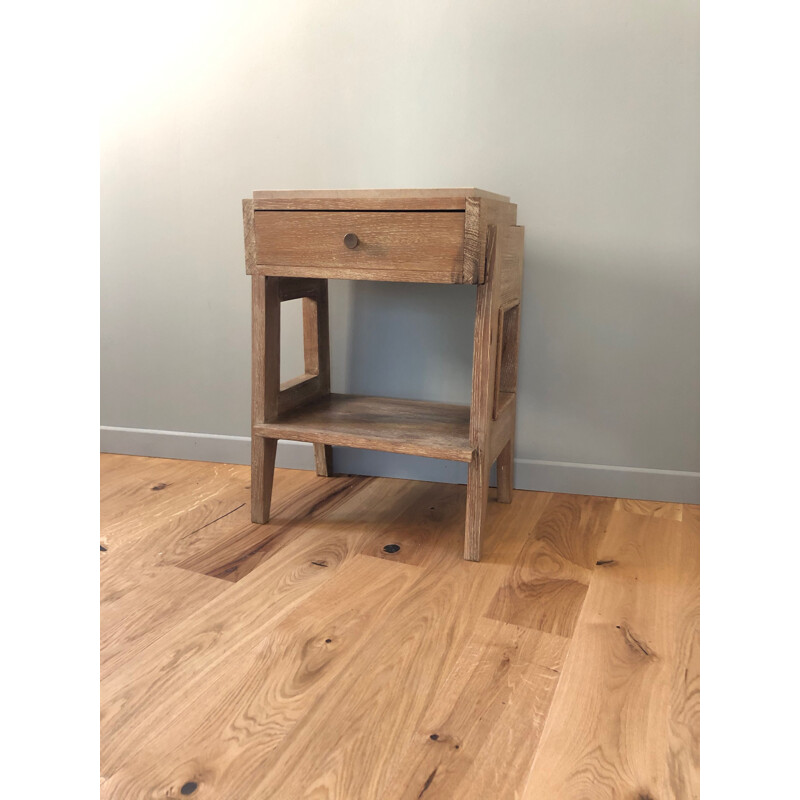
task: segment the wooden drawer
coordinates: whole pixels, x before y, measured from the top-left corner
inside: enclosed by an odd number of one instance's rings
[[[254,212],[255,252],[258,271],[268,275],[446,283],[464,282],[464,251],[465,215],[463,211],[258,211]]]
[[[243,201],[246,266],[247,274],[322,279],[332,278],[457,284],[461,283],[482,284],[485,279],[489,225],[516,225],[516,207],[507,197],[475,188],[460,189],[386,190],[256,191],[251,199]],[[352,233],[357,241],[350,237],[350,248],[344,241]]]

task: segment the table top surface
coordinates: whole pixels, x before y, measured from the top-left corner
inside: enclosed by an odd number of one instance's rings
[[[336,199],[340,200],[353,199],[429,199],[456,197],[471,198],[486,198],[506,202],[510,202],[510,197],[476,188],[400,189],[353,189],[305,190],[265,190],[253,192],[253,199],[273,199],[277,200],[296,199]]]

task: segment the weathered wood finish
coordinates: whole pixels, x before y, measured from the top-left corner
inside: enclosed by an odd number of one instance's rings
[[[486,249],[487,272],[485,282],[478,286],[474,342],[472,396],[470,423],[470,443],[474,449],[469,468],[464,558],[468,560],[480,561],[481,536],[487,508],[489,475],[492,462],[497,456],[491,445],[497,446],[495,431],[505,423],[511,427],[508,437],[502,444],[503,457],[499,472],[503,482],[500,494],[501,501],[508,502],[511,492],[513,452],[513,418],[515,413],[516,371],[510,376],[505,387],[513,398],[505,407],[508,419],[497,419],[505,415],[492,413],[495,406],[495,386],[498,379],[497,362],[502,341],[500,334],[501,318],[500,310],[505,305],[519,303],[521,292],[524,228],[515,226],[489,225]]]
[[[330,393],[331,380],[330,371],[328,281],[314,281],[317,290],[303,297],[302,304],[305,372],[319,375],[319,396],[324,397]],[[333,464],[332,449],[330,445],[314,443],[316,473],[320,476],[328,477],[333,474]]]
[[[508,202],[498,202],[495,198],[471,197],[466,200],[465,213],[464,261],[463,283],[483,283],[486,278],[488,231],[490,225],[516,225],[516,205]]]
[[[252,426],[253,430],[285,413],[316,399],[327,396],[330,391],[330,359],[327,280],[294,280],[255,274],[252,278]],[[303,317],[305,373],[280,384],[280,302],[303,297]],[[269,521],[273,474],[276,454],[277,436],[251,435],[252,495],[252,521],[263,524]],[[329,447],[314,448],[317,474],[327,476],[332,474],[332,454]]]
[[[423,401],[351,395],[333,393],[296,408],[265,424],[255,425],[254,430],[256,435],[299,441],[313,442],[425,456],[467,462],[471,460],[473,451],[469,437],[470,407]]]
[[[243,202],[243,215],[246,270],[247,274],[254,274],[256,267],[256,245],[254,215],[254,200],[245,199]]]
[[[670,512],[662,518],[615,511],[597,550],[596,567],[586,572],[588,585],[572,633],[572,643],[525,790],[519,796],[526,800],[569,800],[576,797],[667,798],[694,800],[699,797],[699,541],[698,531],[673,520],[681,513],[680,505],[664,504]]]
[[[351,190],[273,191],[254,191],[252,201],[256,210],[357,210],[396,211],[465,210],[468,198],[484,198],[508,204],[509,197],[475,188],[459,189],[441,189]]]
[[[420,189],[416,188],[382,189],[340,189],[318,190],[258,190],[253,192],[253,198],[260,200],[265,199],[283,200],[294,203],[300,203],[310,200],[330,201],[336,199],[349,202],[352,208],[358,204],[353,202],[369,199],[391,203],[401,200],[411,203],[418,203],[418,208],[424,210],[429,208],[431,202],[438,199],[460,202],[463,209],[464,199],[472,197],[484,197],[509,203],[510,197],[474,187],[468,188],[438,188]]]
[[[417,279],[428,282],[461,283],[464,258],[464,215],[459,212],[392,212],[256,211],[254,224],[256,241],[256,270],[267,275],[291,275],[308,277],[362,279],[364,275],[380,280],[397,280],[399,275],[420,273]],[[343,241],[349,233],[358,236],[358,245],[352,250]]]
[[[278,410],[280,337],[279,300],[276,281],[255,274],[252,278],[252,371],[251,376],[252,398],[252,425],[260,424],[276,415]],[[252,522],[267,523],[269,518],[277,440],[260,437],[251,437],[252,498]]]
[[[509,438],[507,442],[497,457],[496,463],[497,473],[497,501],[503,503],[510,503],[512,494],[514,470],[514,460],[513,462],[514,449],[513,438]]]
[[[257,192],[244,206],[247,269],[254,274],[254,387],[253,442],[253,522],[269,520],[269,479],[264,473],[274,466],[274,442],[280,438],[314,443],[316,471],[320,475],[332,474],[332,444],[463,461],[469,463],[464,558],[480,560],[481,534],[486,518],[491,464],[497,461],[498,501],[509,504],[512,498],[517,369],[524,230],[516,225],[516,206],[505,197],[476,189],[457,190],[364,190],[317,192]],[[478,284],[474,344],[472,394],[470,407],[404,400],[331,394],[327,281],[331,278]],[[274,376],[279,372],[279,302],[303,297],[305,373],[277,387]]]
[[[509,396],[516,393],[517,380],[520,314],[520,305],[518,301],[512,301],[512,303],[502,306],[499,311],[499,319],[498,326],[499,332],[498,343],[499,351],[496,363],[493,409],[493,418],[496,419],[506,404],[512,400]]]
[[[383,800],[696,799],[699,780],[699,508],[516,490],[512,505],[493,505],[487,519],[481,565],[461,561],[458,545],[463,533],[464,486],[349,476],[320,479],[311,471],[276,469],[271,525],[250,523],[248,467],[106,454],[101,459],[101,654],[101,797],[105,800],[152,798]]]

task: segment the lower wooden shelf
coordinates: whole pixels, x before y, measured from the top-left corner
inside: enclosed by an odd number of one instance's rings
[[[457,461],[470,462],[473,450],[469,440],[470,407],[424,401],[342,394],[331,394],[279,415],[274,421],[253,426],[253,436],[318,443],[416,455]]]

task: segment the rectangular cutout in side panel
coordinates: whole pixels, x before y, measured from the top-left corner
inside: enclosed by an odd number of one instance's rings
[[[497,419],[502,410],[513,398],[516,392],[520,317],[520,305],[518,301],[510,305],[501,307],[498,316],[498,351],[496,361],[496,370],[494,386],[493,419]]]

